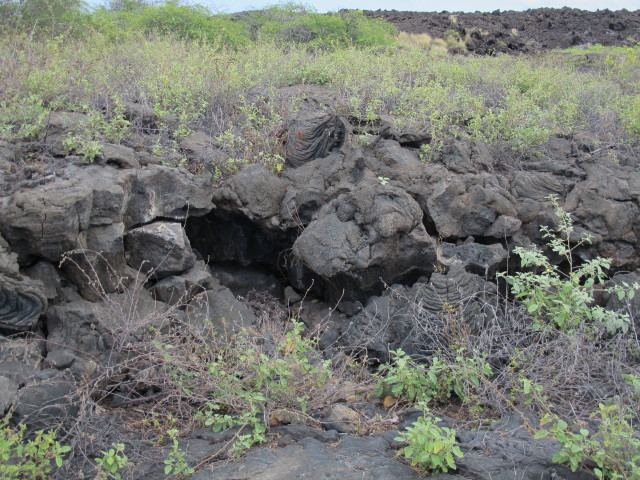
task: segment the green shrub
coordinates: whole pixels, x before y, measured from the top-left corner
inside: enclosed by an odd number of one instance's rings
[[[0,27],[4,27],[9,30],[28,31],[32,34],[56,35],[66,33],[79,33],[82,29],[86,22],[87,16],[86,4],[81,0],[5,0],[0,5]]]
[[[133,466],[124,452],[126,446],[122,443],[114,443],[110,449],[100,452],[103,456],[95,458],[97,465],[98,474],[96,478],[101,479],[106,479],[112,477],[118,480],[122,480],[122,472]],[[108,478],[105,473],[105,472],[109,474]]]
[[[623,123],[626,130],[633,135],[640,136],[640,93],[634,97],[629,98],[628,104],[620,111],[620,118]]]
[[[590,417],[599,423],[596,431],[590,431],[586,428],[580,428],[577,432],[564,421],[553,415],[547,415],[541,421],[541,429],[536,433],[535,438],[552,438],[558,441],[562,448],[552,456],[553,461],[568,464],[572,471],[585,466],[588,460],[594,464],[593,472],[599,479],[615,479],[636,480],[640,479],[640,439],[628,421],[631,416],[624,413],[624,409],[617,405],[606,406],[600,403],[598,411],[592,413]]]
[[[602,325],[612,334],[618,331],[626,332],[631,322],[627,314],[611,311],[594,304],[594,292],[600,288],[606,277],[605,270],[610,267],[612,261],[599,257],[586,261],[579,266],[574,262],[573,251],[590,240],[587,236],[575,240],[573,223],[570,215],[560,207],[555,197],[550,197],[559,221],[558,229],[554,232],[547,225],[541,228],[544,238],[548,238],[548,245],[551,250],[565,260],[568,266],[568,273],[564,273],[559,266],[555,265],[537,248],[529,249],[517,247],[513,250],[521,259],[521,268],[531,267],[542,269],[541,273],[530,271],[519,272],[513,275],[502,275],[511,287],[511,291],[517,299],[521,301],[535,320],[533,327],[539,329],[549,324],[564,331],[570,331],[582,326],[592,327]],[[640,287],[637,283],[630,285],[624,284],[606,289],[620,298],[633,298],[635,291]]]
[[[406,432],[402,432],[395,440],[405,442],[409,444],[397,452],[410,460],[412,466],[418,466],[425,474],[431,474],[448,471],[456,468],[455,457],[459,458],[464,455],[456,444],[455,431],[446,427],[441,427],[436,424],[442,419],[432,416],[427,407],[423,406],[423,415],[419,417],[412,427],[407,428]]]
[[[42,431],[37,431],[32,439],[25,439],[25,425],[21,425],[17,428],[10,428],[7,417],[0,419],[0,474],[4,480],[37,479],[46,480],[55,467],[62,467],[64,454],[70,451],[71,447],[61,445],[56,439],[56,432],[51,430],[46,432]]]
[[[195,469],[190,466],[186,461],[184,452],[179,447],[179,442],[177,438],[179,431],[176,429],[170,429],[166,432],[172,442],[172,449],[164,461],[165,466],[164,471],[164,475],[190,475],[195,473]]]
[[[271,41],[299,43],[326,49],[332,49],[353,44],[361,47],[390,45],[394,44],[394,37],[397,31],[390,23],[376,19],[369,19],[360,12],[348,11],[330,14],[318,14],[306,7],[292,2],[273,6],[265,10],[252,13],[249,18],[250,28],[255,38]]]
[[[163,35],[169,35],[186,40],[203,40],[214,44],[236,48],[248,44],[248,33],[244,25],[228,16],[212,14],[208,9],[200,5],[184,5],[172,0],[163,4],[152,6],[148,5],[138,8],[121,10],[113,13],[116,18],[116,22],[124,26],[125,30],[141,31]]]
[[[155,341],[154,345],[163,359],[161,368],[165,369],[170,379],[185,396],[200,394],[216,400],[206,402],[194,416],[197,421],[218,431],[239,427],[231,447],[231,453],[239,454],[254,444],[266,441],[266,423],[271,411],[276,408],[286,408],[305,412],[314,392],[319,392],[331,378],[330,361],[317,360],[314,353],[315,341],[302,337],[303,324],[294,320],[292,329],[282,337],[271,355],[258,351],[247,333],[241,334],[227,344],[215,347],[213,358],[203,365],[207,371],[196,371],[188,361],[186,366],[182,363],[181,350],[173,345]]]
[[[69,134],[63,142],[64,148],[74,152],[82,156],[85,161],[92,162],[97,156],[102,154],[103,143],[113,143],[120,144],[122,140],[128,136],[128,129],[130,122],[126,120],[121,106],[117,104],[113,111],[109,113],[112,118],[108,118],[101,112],[93,110],[89,112],[89,120],[77,131]]]
[[[0,102],[0,138],[8,141],[39,140],[43,134],[46,127],[47,119],[50,114],[50,110],[44,106],[44,103],[41,97],[35,94],[29,94],[26,98],[17,96],[11,99]]]
[[[377,396],[390,395],[412,402],[443,402],[454,394],[464,402],[471,402],[475,398],[474,390],[480,387],[483,379],[493,372],[482,356],[467,356],[464,348],[457,348],[453,361],[447,362],[435,356],[431,358],[431,364],[427,367],[416,363],[402,350],[391,351],[391,363],[382,365],[375,391]]]

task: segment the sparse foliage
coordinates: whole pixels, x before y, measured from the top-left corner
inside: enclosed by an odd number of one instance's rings
[[[630,417],[625,414],[625,409],[617,405],[607,405],[600,404],[598,410],[592,413],[590,417],[598,423],[596,430],[591,430],[584,424],[576,428],[572,427],[565,421],[553,415],[547,415],[542,419],[541,428],[536,434],[536,438],[543,438],[548,437],[556,439],[560,444],[562,448],[553,455],[553,461],[568,464],[573,472],[586,465],[587,460],[594,463],[593,472],[600,479],[613,479],[636,480],[640,479],[640,438],[628,421]]]
[[[551,201],[560,222],[556,232],[544,225],[541,229],[550,249],[565,260],[568,266],[568,273],[564,273],[559,266],[553,264],[545,254],[536,248],[532,249],[517,247],[513,250],[521,259],[521,266],[542,269],[541,274],[534,271],[524,271],[504,277],[510,285],[513,294],[521,301],[536,320],[533,327],[539,329],[545,325],[550,324],[562,330],[569,331],[588,324],[597,326],[602,325],[612,334],[618,331],[626,332],[630,324],[629,316],[623,313],[611,311],[594,304],[593,296],[596,289],[605,289],[602,285],[606,277],[606,271],[611,265],[611,261],[600,257],[586,261],[579,265],[574,262],[573,251],[582,245],[590,241],[589,237],[575,238],[572,217],[559,206],[556,199],[552,197]],[[624,284],[607,288],[609,292],[616,294],[620,299],[632,299],[640,284],[629,285]]]
[[[65,454],[72,449],[68,446],[63,446],[56,438],[56,431],[37,431],[32,438],[25,438],[25,424],[20,425],[14,428],[9,425],[7,417],[0,419],[0,474],[4,480],[17,480],[21,479],[46,480],[54,469],[62,466]]]

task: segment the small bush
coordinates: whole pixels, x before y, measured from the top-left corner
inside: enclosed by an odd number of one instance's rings
[[[42,431],[35,432],[35,436],[30,439],[25,439],[25,425],[20,425],[17,429],[9,426],[7,417],[0,419],[0,474],[4,480],[36,479],[46,480],[55,467],[62,467],[64,456],[72,447],[61,445],[56,439],[56,432],[51,430],[46,432]]]
[[[153,354],[145,361],[154,361],[160,371],[157,380],[167,392],[173,392],[171,402],[167,407],[172,412],[177,409],[176,398],[181,406],[179,415],[184,422],[208,426],[216,431],[238,427],[229,453],[238,455],[254,444],[264,442],[269,418],[275,408],[284,408],[305,413],[308,408],[326,400],[326,395],[331,396],[329,382],[333,374],[329,361],[320,360],[314,352],[315,342],[302,336],[303,324],[292,320],[292,329],[285,333],[279,332],[276,344],[259,346],[256,339],[248,332],[239,332],[228,338],[219,341],[210,337],[214,333],[207,328],[207,333],[197,335],[203,344],[194,338],[189,342],[180,343],[165,338],[152,340]],[[177,468],[178,458],[174,456],[173,468]],[[192,418],[182,418],[189,413]]]
[[[441,427],[436,424],[442,419],[432,416],[428,408],[423,406],[423,413],[414,424],[394,440],[406,442],[408,445],[402,448],[398,453],[411,461],[411,466],[418,466],[425,474],[432,474],[442,472],[447,472],[456,468],[455,457],[459,458],[464,455],[456,444],[455,431],[446,427]]]
[[[431,358],[431,365],[427,367],[417,364],[402,350],[391,351],[392,362],[382,366],[375,392],[378,396],[391,395],[412,402],[443,402],[454,394],[464,402],[471,402],[475,397],[474,390],[480,387],[483,378],[492,373],[491,367],[480,356],[465,356],[465,349],[461,348],[456,351],[456,356],[452,362],[446,362],[435,356]]]
[[[574,263],[573,250],[590,241],[587,236],[575,240],[573,223],[570,215],[560,207],[555,198],[551,196],[551,201],[560,223],[556,232],[545,226],[541,228],[544,237],[549,240],[548,245],[553,252],[561,256],[568,263],[568,273],[563,273],[559,266],[553,265],[550,261],[540,250],[517,247],[513,250],[521,259],[521,267],[534,267],[542,269],[542,273],[530,272],[519,272],[513,275],[502,275],[511,286],[512,292],[535,318],[534,328],[540,329],[549,324],[564,331],[570,331],[587,324],[594,326],[604,325],[611,334],[619,331],[626,332],[631,322],[627,314],[611,311],[594,304],[594,293],[606,278],[605,270],[610,267],[612,261],[599,257],[585,262],[579,266]],[[640,284],[630,285],[624,284],[606,289],[622,298],[632,299]]]
[[[106,474],[118,480],[122,480],[122,472],[126,469],[132,467],[132,466],[124,452],[125,448],[125,444],[120,443],[116,444],[112,444],[112,448],[100,452],[103,456],[95,458],[95,460],[98,466],[98,474],[96,478],[101,480],[110,478]]]
[[[591,414],[591,418],[599,423],[597,429],[592,432],[585,428],[580,428],[577,432],[564,421],[553,415],[546,415],[541,422],[542,428],[535,434],[536,438],[552,438],[558,441],[562,448],[553,455],[553,461],[568,464],[573,472],[582,467],[589,461],[594,463],[593,473],[600,479],[615,479],[636,480],[640,479],[640,439],[628,421],[631,416],[624,414],[624,409],[617,405],[606,406],[600,403],[599,410]]]
[[[0,5],[0,27],[8,30],[27,31],[32,34],[55,35],[72,33],[76,34],[80,32],[86,23],[87,15],[86,4],[81,0],[5,0]]]
[[[274,6],[262,11],[253,12],[250,16],[251,28],[255,37],[263,40],[306,44],[310,46],[325,49],[333,49],[353,45],[363,47],[393,45],[393,38],[397,33],[395,27],[384,21],[365,17],[361,12],[351,11],[344,11],[332,14],[319,14],[311,11],[307,8],[296,4],[288,3]]]

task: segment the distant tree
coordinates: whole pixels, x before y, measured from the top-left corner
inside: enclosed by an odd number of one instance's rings
[[[138,11],[155,3],[147,0],[109,0],[108,4],[109,11],[110,10],[118,12],[123,11]]]
[[[5,25],[17,28],[29,29],[33,30],[40,29],[58,29],[71,27],[76,20],[87,12],[87,4],[81,0],[0,0],[0,14],[1,22]]]

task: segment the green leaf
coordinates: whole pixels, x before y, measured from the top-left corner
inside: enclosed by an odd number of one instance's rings
[[[533,313],[538,310],[539,306],[538,304],[533,303],[528,306],[527,310],[529,313]]]

